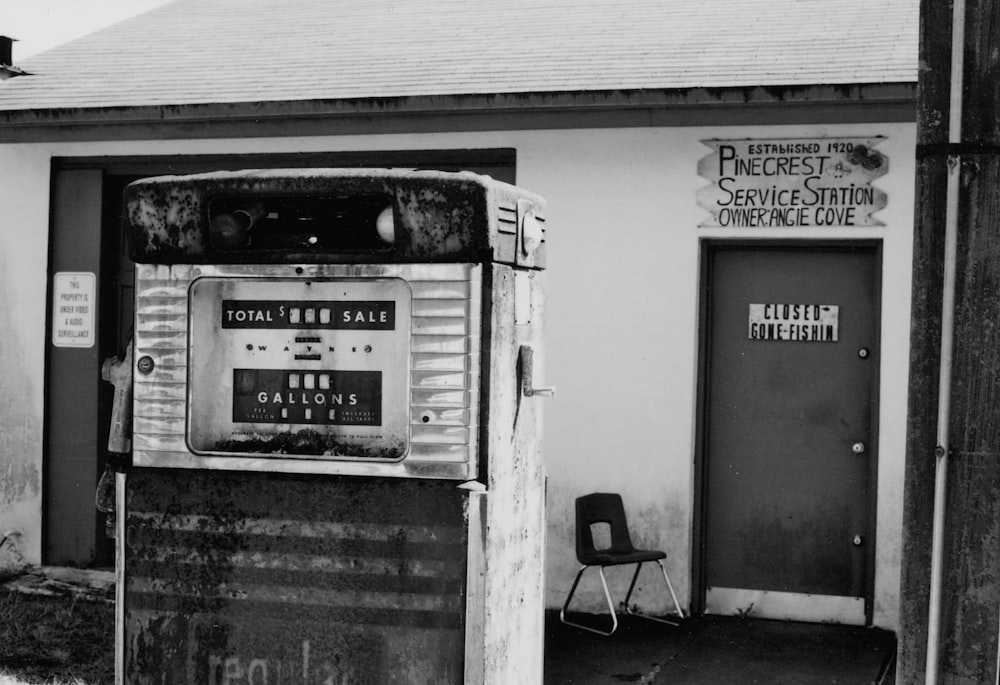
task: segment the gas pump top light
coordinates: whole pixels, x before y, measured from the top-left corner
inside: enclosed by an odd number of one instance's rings
[[[538,220],[533,212],[528,212],[521,218],[521,246],[525,256],[530,257],[538,248],[541,244],[543,239],[543,231]]]
[[[376,220],[376,232],[381,240],[390,245],[395,244],[395,226],[392,206],[387,206],[378,216]]]
[[[210,225],[210,236],[213,246],[220,249],[229,250],[244,248],[250,244],[250,230],[253,224],[253,220],[250,214],[245,210],[237,210],[230,213],[221,213],[211,218]]]

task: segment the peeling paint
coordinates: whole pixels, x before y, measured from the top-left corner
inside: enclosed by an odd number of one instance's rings
[[[492,275],[492,334],[488,367],[490,395],[488,437],[487,514],[485,608],[484,662],[487,683],[535,683],[541,678],[544,636],[542,630],[545,485],[541,457],[544,400],[539,397],[527,398],[521,392],[519,353],[521,344],[531,344],[537,353],[535,371],[542,374],[540,328],[543,315],[544,291],[541,275],[531,291],[533,316],[531,326],[513,327],[508,324],[514,320],[513,269],[496,265]]]

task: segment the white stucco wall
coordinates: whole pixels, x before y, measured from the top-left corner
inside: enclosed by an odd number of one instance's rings
[[[699,239],[706,238],[876,238],[883,241],[879,444],[874,625],[897,628],[898,616],[909,336],[915,129],[913,125],[829,126],[651,129],[609,132],[579,131],[546,137],[545,162],[534,163],[538,148],[518,157],[518,182],[545,195],[550,204],[550,303],[547,335],[549,380],[560,388],[547,413],[545,458],[549,474],[548,602],[553,607],[561,605],[576,569],[572,534],[573,498],[594,490],[623,492],[636,544],[661,547],[670,551],[668,570],[683,604],[689,602],[698,330]],[[696,204],[696,190],[708,183],[697,176],[697,160],[709,152],[698,141],[711,138],[765,138],[886,135],[878,149],[890,159],[890,172],[874,183],[888,194],[888,206],[878,214],[884,228],[697,229],[707,214]],[[581,606],[601,610],[603,601],[595,581]],[[613,579],[620,600],[627,586],[627,572],[618,572]]]
[[[6,540],[0,548],[0,568],[38,562],[41,548],[41,504],[43,384],[47,255],[49,196],[48,176],[49,158],[45,150],[34,146],[0,147],[0,165],[10,183],[0,184],[0,284],[0,540]]]
[[[13,487],[0,488],[0,530],[21,529],[23,554],[37,564],[41,554],[41,440],[44,355],[49,173],[51,156],[161,155],[498,147],[516,147],[518,183],[546,197],[548,202],[549,256],[545,383],[558,386],[558,396],[546,401],[545,460],[548,476],[547,606],[560,607],[576,569],[573,535],[573,499],[595,489],[624,493],[636,544],[668,548],[668,569],[683,604],[690,600],[700,238],[877,238],[884,241],[877,552],[874,621],[880,627],[897,628],[907,383],[915,124],[868,125],[560,130],[309,138],[1,145],[0,168],[14,170],[0,187],[4,219],[0,224],[0,307],[10,321],[0,329],[0,371],[21,380],[0,385],[0,448],[19,471]],[[697,160],[709,152],[700,139],[848,136],[887,136],[878,149],[890,159],[890,172],[876,183],[890,198],[878,217],[887,225],[878,228],[698,229],[706,214],[696,203],[696,190],[707,183],[697,175]],[[595,584],[577,593],[582,606],[600,610],[602,599]],[[626,578],[612,574],[621,595]]]

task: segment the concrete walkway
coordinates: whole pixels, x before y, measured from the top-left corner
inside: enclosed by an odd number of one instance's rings
[[[557,612],[546,612],[545,685],[595,685],[629,683],[675,685],[809,685],[844,684],[887,685],[894,682],[896,641],[892,632],[870,628],[772,621],[746,618],[708,617],[686,620],[678,628],[621,615],[619,630],[608,638],[561,624]],[[114,572],[45,567],[32,569],[0,584],[4,588],[24,593],[88,598],[113,603]],[[607,617],[576,615],[573,620],[607,627],[610,622]]]
[[[83,569],[64,567],[45,566],[28,568],[0,583],[1,588],[25,594],[55,597],[64,596],[113,603],[114,595],[115,573],[110,570]]]
[[[691,618],[678,628],[621,616],[619,630],[610,637],[602,637],[561,624],[555,612],[546,615],[545,685],[586,685],[632,683],[684,685],[764,685],[893,684],[896,642],[892,632],[870,628],[722,617]],[[580,616],[578,620],[599,622],[602,617]]]

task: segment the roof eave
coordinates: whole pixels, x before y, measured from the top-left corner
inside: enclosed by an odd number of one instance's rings
[[[512,122],[523,117],[569,117],[569,127],[576,127],[581,118],[612,114],[620,126],[661,125],[662,116],[694,109],[736,115],[738,119],[759,118],[761,111],[848,106],[877,113],[876,119],[910,121],[915,120],[916,80],[886,83],[852,83],[819,85],[707,87],[675,89],[645,89],[602,91],[568,91],[355,98],[109,107],[45,108],[0,111],[0,141],[76,138],[71,132],[90,131],[86,139],[102,138],[94,133],[106,127],[115,127],[114,139],[123,139],[124,126],[162,129],[162,137],[213,137],[222,129],[241,129],[252,126],[243,136],[275,136],[268,125],[278,122],[329,122],[339,120],[432,119],[436,117],[486,117],[494,120],[483,128],[520,128]],[[512,120],[509,126],[498,125],[497,116]],[[469,122],[464,122],[461,130],[470,130]],[[51,137],[42,131],[61,132]],[[433,130],[448,129],[443,123]],[[556,122],[544,127],[561,127]]]

